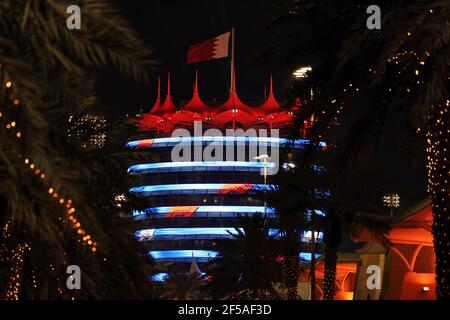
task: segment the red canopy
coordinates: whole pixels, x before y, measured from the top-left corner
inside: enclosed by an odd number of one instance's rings
[[[213,111],[213,108],[206,105],[200,97],[199,95],[198,88],[198,72],[196,69],[196,75],[195,79],[194,90],[192,98],[186,106],[184,106],[183,111],[186,111],[195,113],[201,115],[206,116],[210,115]]]
[[[166,98],[164,102],[161,107],[154,112],[152,112],[152,114],[165,116],[170,115],[176,112],[178,110],[177,109],[171,98],[171,89],[170,76],[170,72],[168,75],[168,86]]]
[[[256,117],[257,113],[254,109],[244,104],[239,98],[236,91],[235,78],[237,77],[233,76],[232,90],[228,99],[226,102],[214,109],[213,115],[215,115],[226,111],[233,110],[239,110],[247,113]]]
[[[213,126],[224,127],[230,122],[239,123],[245,126],[260,125],[268,125],[271,127],[283,127],[288,126],[292,122],[293,116],[292,112],[284,111],[275,98],[273,91],[273,80],[271,75],[270,80],[270,85],[269,96],[263,104],[257,107],[251,107],[243,103],[239,98],[237,94],[235,77],[233,77],[231,92],[226,102],[219,106],[215,107],[207,106],[200,97],[198,89],[198,73],[196,70],[194,89],[192,98],[182,110],[178,110],[172,100],[171,93],[171,89],[170,72],[168,75],[168,86],[166,99],[161,105],[160,90],[160,79],[158,79],[158,95],[154,105],[150,113],[145,114],[139,121],[142,127],[146,129],[155,129],[165,131],[169,131],[178,126],[192,125],[194,121],[204,121]],[[296,101],[295,109],[299,109],[301,105],[299,101]]]
[[[158,77],[158,85],[157,98],[153,107],[151,108],[150,113],[153,114],[157,114],[160,110],[161,106],[160,91],[160,77]]]
[[[273,84],[272,75],[270,78],[270,88],[269,95],[267,99],[262,105],[257,108],[258,113],[265,115],[274,113],[282,111],[282,109],[278,102],[276,100],[273,93]]]

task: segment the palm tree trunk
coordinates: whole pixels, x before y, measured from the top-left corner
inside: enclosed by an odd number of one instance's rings
[[[337,248],[331,245],[329,241],[325,241],[325,265],[323,285],[323,300],[334,300],[335,294],[336,268],[337,262]]]
[[[450,241],[450,227],[449,210],[450,199],[448,185],[448,159],[449,139],[450,133],[448,129],[448,110],[450,103],[448,99],[445,104],[431,107],[429,115],[429,124],[427,136],[428,172],[428,190],[432,203],[433,224],[432,229],[434,240],[434,247],[436,258],[436,292],[438,299],[450,299],[450,258],[448,244]]]

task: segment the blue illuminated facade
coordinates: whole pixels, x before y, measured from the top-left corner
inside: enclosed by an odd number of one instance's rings
[[[285,136],[266,134],[272,130],[285,129],[291,126],[292,112],[282,109],[272,96],[269,103],[258,109],[243,107],[241,103],[233,105],[238,99],[229,100],[230,105],[223,105],[219,108],[207,109],[204,114],[195,107],[177,108],[171,105],[165,109],[157,102],[152,112],[143,115],[140,123],[142,131],[125,145],[128,150],[146,155],[149,159],[130,164],[127,171],[131,182],[130,193],[144,200],[143,208],[131,210],[132,218],[140,225],[135,232],[136,239],[146,245],[149,255],[157,262],[167,266],[168,270],[180,266],[184,271],[194,258],[200,265],[216,257],[215,242],[219,239],[230,239],[238,232],[244,232],[239,217],[265,214],[271,219],[276,219],[275,209],[265,205],[260,194],[278,187],[264,180],[264,173],[273,169],[282,170],[289,170],[295,167],[292,161],[295,154],[312,143],[306,139],[289,139]],[[220,146],[225,151],[228,147],[237,152],[241,146],[248,149],[244,154],[236,152],[231,159],[224,154],[224,159],[212,159],[204,160],[194,156],[194,149],[199,146],[203,149],[213,146]],[[227,129],[255,129],[257,136],[226,136]],[[181,145],[193,156],[186,160],[173,159],[172,151]],[[189,131],[191,136],[171,136],[175,129],[183,129]],[[195,131],[193,121],[203,121],[204,129],[200,135]],[[306,248],[298,258],[303,261],[308,261],[311,257]],[[303,232],[298,237],[307,243],[311,237],[311,232]],[[326,190],[311,190],[311,192],[324,197],[330,196]],[[154,276],[154,281],[164,281],[167,274],[163,272]],[[266,154],[270,156],[276,154],[277,159],[269,159],[265,162],[257,157]],[[209,129],[217,129],[223,136],[204,133]],[[269,235],[279,237],[278,230],[269,229]],[[319,142],[317,148],[327,148],[326,142]],[[323,216],[325,212],[314,210],[315,214]],[[258,129],[265,129],[265,134],[258,135]],[[323,234],[317,234],[319,241]]]

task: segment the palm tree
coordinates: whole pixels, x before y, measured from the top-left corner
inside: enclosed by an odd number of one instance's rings
[[[363,230],[369,231],[382,241],[387,242],[384,235],[389,229],[386,223],[374,216],[358,213],[376,199],[377,186],[369,185],[366,180],[371,175],[366,172],[355,172],[345,173],[338,159],[343,156],[332,150],[319,150],[312,148],[307,148],[296,160],[296,168],[287,172],[278,174],[275,179],[279,187],[269,197],[269,203],[276,208],[282,230],[286,224],[297,236],[294,240],[298,243],[298,234],[304,230],[313,230],[317,232],[323,232],[325,263],[324,299],[333,299],[335,291],[335,280],[338,249],[344,238],[353,238]],[[314,285],[315,275],[311,273],[311,284]],[[311,253],[315,256],[317,247],[313,244],[313,249]],[[311,272],[314,271],[314,258],[311,262]],[[312,214],[319,209],[324,215]],[[321,191],[329,195],[321,195]],[[299,251],[302,245],[298,244]],[[360,177],[364,177],[362,182]]]
[[[427,169],[429,178],[428,191],[432,201],[434,246],[436,257],[437,294],[439,298],[448,298],[450,294],[450,275],[448,251],[449,235],[447,231],[450,226],[447,217],[449,194],[447,189],[448,171],[446,158],[449,136],[448,126],[449,86],[449,2],[437,0],[430,1],[416,0],[406,2],[398,0],[378,3],[382,9],[382,30],[369,30],[366,26],[366,6],[357,1],[308,1],[291,3],[287,14],[280,16],[273,29],[279,34],[279,30],[286,30],[283,37],[272,41],[274,49],[278,42],[286,43],[282,51],[286,56],[284,60],[273,54],[274,61],[286,61],[292,64],[307,64],[314,67],[310,78],[292,87],[292,95],[305,96],[312,86],[315,92],[314,99],[307,110],[320,116],[312,132],[315,138],[325,135],[330,125],[342,111],[352,112],[356,110],[363,111],[349,133],[346,145],[348,152],[348,165],[352,165],[368,137],[379,135],[385,116],[395,110],[400,110],[407,115],[414,130],[426,136],[428,160]],[[276,50],[269,50],[265,56],[269,56]]]
[[[277,224],[282,236],[282,242],[281,252],[283,256],[282,261],[283,273],[283,284],[287,291],[288,300],[294,300],[298,299],[298,280],[300,272],[300,263],[299,256],[302,249],[299,236],[302,231],[311,230],[317,222],[308,219],[307,213],[309,208],[311,208],[311,197],[307,184],[299,184],[299,182],[313,181],[311,170],[302,170],[297,167],[305,165],[300,162],[298,162],[296,171],[281,171],[276,175],[270,177],[271,182],[278,187],[265,194],[261,195],[268,204],[275,209],[277,216]],[[311,273],[312,276],[315,280],[315,274]]]
[[[171,273],[168,278],[164,285],[164,289],[163,298],[171,300],[194,300],[199,299],[202,295],[204,283],[204,279],[198,274],[184,273]]]
[[[88,298],[111,297],[112,292],[104,285],[111,285],[113,280],[101,270],[109,268],[119,275],[123,295],[136,289],[136,296],[145,297],[142,290],[143,273],[138,271],[136,279],[130,279],[138,254],[128,261],[120,250],[132,243],[130,224],[117,218],[118,210],[112,210],[113,198],[102,197],[114,193],[113,188],[125,189],[125,184],[104,185],[100,189],[92,186],[109,175],[107,159],[103,158],[100,151],[88,152],[67,139],[67,133],[70,128],[68,117],[90,112],[97,104],[93,103],[95,73],[107,66],[115,66],[123,75],[145,82],[154,64],[150,52],[111,1],[97,0],[81,1],[82,29],[70,31],[66,27],[66,9],[70,2],[47,0],[7,0],[0,3],[0,141],[0,176],[3,182],[0,190],[1,222],[4,227],[1,267],[5,270],[0,281],[2,298]],[[79,264],[83,272],[83,290],[76,294],[65,289],[66,267],[71,264]],[[25,245],[19,256],[13,254]],[[14,283],[21,283],[21,291]],[[132,255],[132,250],[127,248],[125,251]],[[11,265],[17,266],[10,272]]]
[[[243,230],[237,228],[232,239],[217,240],[216,244],[216,248],[219,253],[218,257],[210,262],[207,267],[207,274],[210,279],[206,286],[206,288],[213,299],[274,299],[279,298],[279,294],[276,288],[276,283],[280,281],[280,264],[276,261],[277,255],[277,243],[270,231],[271,223],[268,218],[260,215],[256,215],[251,217],[241,217],[240,220]]]

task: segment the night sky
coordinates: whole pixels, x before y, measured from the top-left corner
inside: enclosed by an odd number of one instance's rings
[[[268,84],[270,72],[274,74],[274,86],[276,98],[283,101],[291,79],[292,66],[284,69],[273,69],[260,61],[259,54],[264,48],[268,25],[276,13],[277,8],[272,1],[250,0],[243,1],[213,0],[180,1],[162,0],[140,1],[136,0],[116,0],[124,10],[127,17],[134,25],[148,45],[155,50],[155,57],[158,61],[158,68],[149,86],[123,79],[113,70],[105,71],[98,84],[98,92],[100,99],[110,113],[118,116],[137,113],[142,108],[146,113],[153,104],[156,96],[157,75],[161,73],[163,98],[166,91],[166,75],[169,70],[172,74],[172,96],[176,104],[191,99],[195,70],[198,66],[200,80],[199,89],[201,97],[206,101],[223,100],[227,97],[229,82],[229,59],[223,59],[191,65],[186,64],[186,55],[189,45],[218,35],[230,30],[232,23],[236,29],[236,58],[237,88],[240,98],[249,104],[261,102],[264,97],[264,86]],[[425,156],[423,152],[405,153],[405,145],[409,142],[407,125],[404,114],[391,114],[386,121],[384,131],[379,148],[376,152],[362,159],[360,165],[362,172],[372,179],[376,178],[382,187],[380,191],[380,206],[376,210],[382,212],[381,199],[383,194],[392,192],[400,195],[401,206],[397,212],[403,212],[426,197]],[[424,150],[423,145],[418,145],[413,149]],[[412,143],[419,144],[424,142],[416,139]]]

